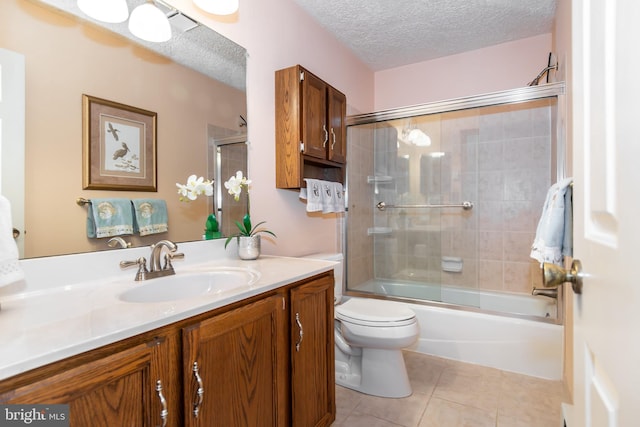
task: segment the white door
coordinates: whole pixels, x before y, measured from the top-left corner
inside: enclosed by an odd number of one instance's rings
[[[640,0],[573,0],[573,87],[573,121],[574,203],[574,258],[581,260],[585,275],[582,293],[574,298],[574,405],[568,408],[567,426],[572,427],[627,427],[640,426],[640,275],[636,267],[640,268],[640,53]]]
[[[13,228],[21,233],[16,239],[20,258],[24,258],[24,184],[25,176],[24,172],[25,128],[25,60],[24,55],[0,48],[0,191],[11,203]]]

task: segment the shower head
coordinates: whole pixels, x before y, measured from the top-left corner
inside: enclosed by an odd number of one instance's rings
[[[548,64],[532,81],[527,84],[527,86],[536,86],[539,84],[539,80],[546,74],[547,74],[547,84],[549,80],[548,77],[548,72],[551,70],[558,70],[558,62],[556,58],[555,63],[556,64],[552,65],[551,64],[554,57],[553,53],[550,52],[549,55]]]

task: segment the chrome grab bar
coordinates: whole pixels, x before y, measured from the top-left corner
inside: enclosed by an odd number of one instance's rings
[[[473,207],[473,203],[469,201],[464,201],[459,204],[434,204],[412,205],[389,205],[382,201],[376,205],[379,210],[383,211],[388,208],[461,208],[465,210],[471,210]]]

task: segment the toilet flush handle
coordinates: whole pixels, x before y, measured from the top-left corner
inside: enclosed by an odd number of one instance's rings
[[[296,351],[300,351],[300,346],[302,342],[304,333],[302,325],[300,319],[299,313],[296,313],[295,317],[296,323],[299,329],[299,339],[296,343]]]

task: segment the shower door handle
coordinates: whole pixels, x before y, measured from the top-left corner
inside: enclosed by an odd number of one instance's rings
[[[583,274],[581,263],[579,260],[573,260],[571,267],[568,271],[557,265],[546,262],[542,264],[543,280],[543,285],[548,288],[552,288],[562,284],[563,283],[568,282],[572,283],[572,288],[575,294],[581,294],[583,282],[582,280]]]

